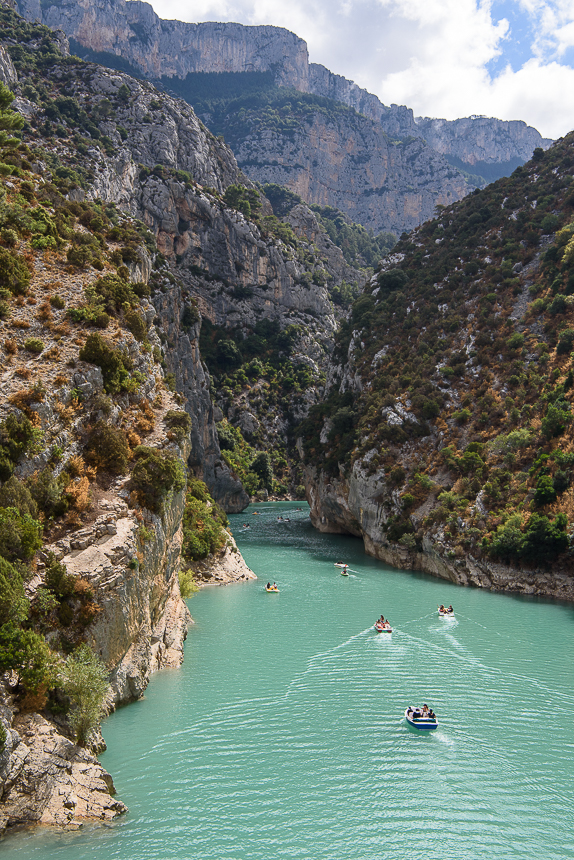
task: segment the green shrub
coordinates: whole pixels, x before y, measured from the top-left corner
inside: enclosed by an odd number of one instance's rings
[[[574,344],[574,329],[567,329],[561,333],[556,350],[557,355],[564,355],[569,353],[572,351]]]
[[[52,685],[54,679],[55,659],[43,637],[31,630],[24,630],[17,626],[13,621],[9,621],[0,627],[0,672],[13,671],[17,673],[19,681],[29,693],[35,693]]]
[[[169,429],[174,438],[175,437],[179,443],[190,434],[192,424],[191,419],[187,412],[181,411],[169,410],[166,415],[164,421],[165,424]]]
[[[227,541],[227,534],[224,527],[227,523],[227,517],[215,502],[210,497],[206,486],[201,481],[193,480],[187,492],[183,520],[183,538],[182,553],[185,559],[197,560],[205,558],[210,554],[221,550]]]
[[[507,561],[521,557],[523,553],[525,544],[525,536],[522,530],[521,525],[522,520],[520,514],[514,514],[502,525],[498,527],[489,545],[485,544],[491,556],[500,558]]]
[[[178,576],[179,582],[180,594],[183,599],[189,599],[193,594],[199,590],[199,588],[196,583],[193,571],[189,569],[180,569]]]
[[[119,275],[109,274],[99,279],[93,284],[94,293],[103,301],[106,312],[117,315],[125,303],[134,306],[138,304],[138,299],[129,282]]]
[[[408,276],[402,269],[394,268],[385,272],[381,272],[378,277],[378,284],[382,290],[386,290],[390,291],[399,290],[406,286],[408,280]]]
[[[32,424],[24,414],[20,413],[11,413],[7,417],[0,425],[0,450],[12,463],[16,463],[21,456],[27,451],[34,437],[34,429]],[[5,480],[1,474],[0,479]]]
[[[557,496],[556,490],[554,486],[552,477],[548,475],[543,475],[538,479],[534,495],[534,502],[540,506],[553,503],[556,500]]]
[[[37,338],[27,338],[24,343],[24,347],[26,350],[35,354],[40,354],[44,349],[44,342]]]
[[[12,476],[0,487],[0,508],[14,507],[22,514],[29,514],[33,519],[37,518],[38,511],[37,506],[28,488],[20,481],[16,477]]]
[[[31,560],[35,553],[41,546],[42,524],[27,514],[22,514],[15,508],[0,508],[0,556],[11,562],[19,560],[26,562]]]
[[[88,304],[72,308],[67,312],[72,321],[78,323],[83,322],[101,329],[105,329],[109,324],[110,318],[108,314],[103,310],[103,306],[96,304]]]
[[[39,510],[45,517],[50,518],[63,515],[69,509],[69,502],[64,492],[68,477],[63,473],[56,477],[48,466],[33,474],[27,481],[28,488]]]
[[[27,291],[29,286],[31,275],[24,259],[15,252],[4,248],[0,248],[0,286],[9,289],[13,295],[24,295]]]
[[[27,618],[29,610],[29,602],[26,598],[22,578],[16,568],[0,555],[0,625],[4,624],[11,620],[20,623]]]
[[[171,455],[160,453],[155,449],[144,446],[138,446],[133,453],[136,461],[131,478],[131,485],[138,495],[141,504],[150,510],[160,514],[162,510],[165,499],[171,491],[177,492],[185,488],[185,475],[182,463]]]
[[[566,515],[559,512],[551,521],[546,515],[532,514],[528,525],[523,555],[525,559],[544,562],[551,562],[560,554],[568,548],[568,536],[566,530],[568,523]]]
[[[567,425],[572,422],[572,417],[569,404],[565,402],[560,402],[556,404],[549,404],[545,417],[542,419],[541,428],[543,435],[549,439],[562,434],[565,430]]]
[[[462,424],[467,423],[471,417],[472,413],[467,407],[453,413],[453,418],[457,423]]]
[[[131,367],[128,357],[106,340],[98,333],[93,333],[88,336],[85,344],[80,351],[79,356],[80,360],[95,364],[101,368],[106,392],[110,394],[117,393],[126,387],[130,377],[128,371]]]
[[[134,336],[138,342],[143,342],[147,339],[148,331],[147,324],[143,317],[138,311],[132,309],[126,312],[125,319],[126,325],[128,329]]]
[[[75,733],[76,743],[82,746],[86,745],[92,732],[98,728],[104,712],[104,702],[108,687],[108,672],[105,666],[85,643],[70,655],[67,659],[65,667],[60,676],[59,682],[62,688],[68,695],[71,701],[71,712],[69,718],[70,724]]]
[[[265,451],[266,452],[259,452],[251,463],[251,471],[255,473],[260,479],[261,488],[267,489],[270,493],[272,491],[273,473],[269,453]]]
[[[65,306],[65,302],[58,294],[50,296],[50,303],[54,308],[59,309],[63,309]]]
[[[74,593],[75,577],[67,572],[65,565],[58,560],[53,552],[49,552],[46,562],[44,581],[45,587],[55,595],[60,600],[70,597]]]
[[[95,426],[86,445],[84,453],[85,458],[88,463],[99,468],[103,468],[116,475],[126,474],[128,468],[129,452],[129,447],[125,431],[112,425],[100,419]]]

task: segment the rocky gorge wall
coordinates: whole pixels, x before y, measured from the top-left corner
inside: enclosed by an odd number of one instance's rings
[[[415,551],[387,539],[383,528],[400,504],[400,494],[390,486],[384,475],[369,475],[368,463],[355,463],[348,478],[329,478],[313,467],[305,468],[305,480],[308,500],[311,508],[310,515],[313,526],[323,533],[349,534],[362,538],[366,553],[398,569],[420,571],[462,586],[471,586],[496,591],[546,597],[570,602],[574,601],[574,582],[568,567],[549,569],[545,566],[526,570],[468,554],[459,558],[455,557],[443,535],[427,533],[422,540],[422,551]],[[416,524],[421,522],[425,512],[419,511]]]
[[[22,0],[18,4],[18,11],[29,20],[40,21],[55,30],[59,29],[94,51],[120,55],[147,77],[156,78],[177,76],[183,78],[191,72],[257,71],[276,70],[277,85],[291,86],[307,91],[308,55],[306,43],[290,31],[278,27],[266,26],[245,27],[234,23],[205,23],[197,24],[160,19],[148,3],[119,0],[80,0],[76,2],[65,0],[52,4],[31,0]]]
[[[277,86],[288,87],[326,97],[346,105],[381,125],[388,135],[402,139],[412,136],[424,138],[438,153],[452,156],[471,166],[481,162],[510,164],[515,158],[524,163],[537,145],[546,149],[552,142],[521,121],[502,121],[494,118],[474,117],[451,121],[419,117],[415,118],[410,107],[396,105],[386,106],[378,98],[353,82],[315,63],[309,63],[306,42],[283,28],[268,26],[250,27],[232,23],[209,23],[195,24],[160,19],[148,3],[117,0],[41,2],[37,0],[18,0],[18,9],[27,19],[40,21],[53,29],[60,29],[85,47],[95,51],[119,55],[148,77],[185,77],[196,72],[222,72],[273,71]]]
[[[463,176],[429,147],[421,137],[401,141],[391,140],[380,125],[349,110],[330,115],[312,111],[302,116],[300,124],[287,135],[268,127],[255,116],[248,132],[234,138],[231,128],[228,136],[240,166],[255,180],[283,185],[300,195],[307,203],[335,207],[346,213],[353,221],[371,227],[375,232],[389,231],[399,235],[431,217],[437,204],[447,205],[465,195],[470,190]]]

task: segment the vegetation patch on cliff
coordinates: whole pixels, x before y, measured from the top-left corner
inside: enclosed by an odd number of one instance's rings
[[[574,298],[572,239],[574,232],[574,139],[571,134],[545,153],[537,149],[532,160],[507,177],[447,208],[440,207],[436,218],[401,238],[341,326],[336,343],[340,375],[326,403],[316,407],[301,429],[308,463],[317,463],[330,475],[348,474],[354,463],[368,475],[384,475],[388,540],[397,540],[400,531],[411,532],[410,549],[420,548],[425,534],[444,545],[454,557],[467,553],[526,564],[550,563],[567,551],[574,518],[572,429]],[[350,373],[361,379],[361,391],[348,384]]]

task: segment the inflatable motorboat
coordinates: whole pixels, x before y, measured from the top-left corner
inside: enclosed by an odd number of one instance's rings
[[[424,730],[436,730],[438,727],[438,721],[435,714],[430,710],[424,711],[422,708],[409,706],[405,711],[405,718],[408,724],[415,729]]]
[[[439,607],[438,612],[439,616],[442,617],[454,617],[454,610],[452,609],[446,609],[443,607]]]

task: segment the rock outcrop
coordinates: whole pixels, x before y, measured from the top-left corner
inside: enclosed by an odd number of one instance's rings
[[[55,725],[38,714],[18,714],[6,689],[0,683],[0,720],[7,735],[4,749],[0,754],[0,832],[13,825],[54,825],[70,829],[79,826],[86,820],[108,821],[127,811],[126,806],[116,798],[112,778],[89,752],[77,746],[59,732]]]

